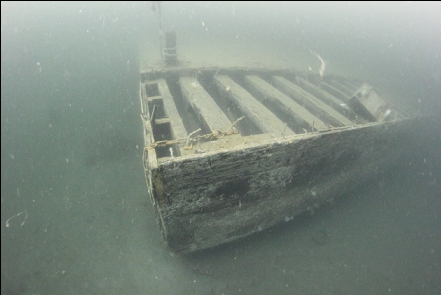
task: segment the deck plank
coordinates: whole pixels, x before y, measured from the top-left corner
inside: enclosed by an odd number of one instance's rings
[[[282,134],[284,135],[294,135],[295,133],[283,122],[248,92],[242,87],[235,82],[228,76],[221,75],[216,77],[214,80],[216,85],[221,93],[230,100],[235,103],[246,116],[264,133],[271,133],[278,137]]]
[[[328,83],[324,80],[315,76],[311,76],[310,79],[312,83],[323,89],[327,92],[331,94],[344,102],[347,102],[350,98],[353,93],[351,94],[347,94],[334,86]]]
[[[358,88],[354,85],[349,86],[345,83],[343,83],[340,81],[336,79],[330,79],[332,80],[328,80],[328,83],[343,92],[350,97],[356,92]]]
[[[328,129],[328,126],[321,120],[312,114],[307,110],[297,103],[292,99],[259,77],[250,75],[251,76],[245,76],[245,82],[252,88],[263,96],[263,102],[269,101],[273,104],[284,113],[288,115],[291,119],[295,121],[296,125],[309,129],[312,125],[314,129],[321,130]],[[269,104],[265,106],[269,107]]]
[[[159,79],[154,82],[158,83],[158,87],[162,97],[164,106],[165,112],[167,116],[170,121],[171,131],[173,139],[182,139],[187,137],[187,133],[184,125],[180,116],[179,115],[178,111],[171,94],[168,88],[166,81],[163,79]]]
[[[305,89],[310,92],[316,96],[323,99],[327,102],[332,106],[334,106],[342,108],[345,104],[345,103],[336,97],[317,86],[307,80],[300,77],[297,78],[297,79],[301,87],[307,88]]]
[[[180,77],[180,84],[184,98],[186,99],[197,115],[199,120],[209,132],[212,132],[218,130],[226,131],[230,129],[232,124],[230,121],[213,99],[199,83],[195,77]]]
[[[280,76],[273,76],[273,80],[277,88],[279,88],[290,95],[302,101],[306,105],[318,112],[326,119],[330,121],[337,126],[348,126],[353,125],[353,122],[314,96],[297,85],[293,83],[285,78]]]
[[[306,90],[323,101],[328,104],[335,109],[340,113],[345,116],[352,120],[356,120],[356,114],[342,101],[336,97],[317,86],[305,79],[298,77],[297,80],[297,84]]]

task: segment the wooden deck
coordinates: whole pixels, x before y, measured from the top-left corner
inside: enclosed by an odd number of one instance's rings
[[[406,111],[390,105],[368,84],[337,77],[330,77],[326,79],[292,71],[273,71],[241,69],[165,69],[155,72],[141,73],[140,89],[145,142],[144,163],[148,188],[165,243],[175,253],[185,253],[218,245],[259,231],[279,222],[289,220],[301,212],[310,211],[357,186],[362,182],[391,166],[400,153],[389,153],[390,147],[399,144],[412,116]],[[372,112],[375,106],[375,116],[365,112]]]

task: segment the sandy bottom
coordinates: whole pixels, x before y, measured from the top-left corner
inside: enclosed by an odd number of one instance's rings
[[[301,71],[313,71],[318,73],[321,63],[319,59],[311,53],[309,49],[301,47],[293,48],[281,48],[273,43],[260,43],[255,40],[251,42],[247,40],[237,39],[232,38],[221,40],[217,39],[189,40],[183,40],[178,49],[178,57],[183,66],[194,67],[243,67],[256,68],[279,69],[295,69]],[[163,66],[161,59],[159,48],[159,43],[150,43],[140,46],[140,69],[143,70]],[[352,66],[347,67],[339,63],[326,63],[326,67],[325,74],[343,74],[358,77],[360,73],[355,72]]]

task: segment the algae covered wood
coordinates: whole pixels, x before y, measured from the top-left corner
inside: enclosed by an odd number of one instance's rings
[[[255,91],[256,97],[260,98],[261,102],[271,109],[277,110],[286,115],[289,120],[288,124],[292,126],[300,126],[303,128],[310,130],[323,130],[328,129],[328,126],[321,120],[283,93],[269,84],[258,76],[246,76],[245,79],[246,83]]]
[[[212,70],[186,69],[181,71],[168,70],[141,74],[141,100],[145,145],[143,161],[149,193],[165,243],[170,250],[176,253],[186,253],[219,245],[260,231],[277,223],[291,220],[296,215],[306,211],[313,212],[318,206],[346,193],[371,178],[375,178],[397,164],[406,151],[406,134],[415,126],[414,121],[402,115],[399,109],[391,109],[382,122],[369,122],[343,101],[319,86],[326,82],[302,73],[236,70],[232,69]],[[294,100],[306,100],[304,106]],[[336,119],[340,124],[332,126]]]
[[[375,169],[382,169],[393,163],[393,155],[385,159],[385,151],[400,141],[401,124],[386,127],[381,124],[373,124],[368,126],[322,134],[312,134],[299,138],[279,140],[271,140],[258,145],[238,147],[232,150],[173,160],[163,163],[157,168],[152,169],[154,196],[164,239],[171,250],[178,253],[185,253],[218,245],[256,232],[308,210],[313,210],[322,203],[348,191],[367,178],[375,176]]]
[[[252,122],[264,133],[271,133],[276,136],[285,135],[291,135],[295,134],[289,127],[270,111],[247,91],[227,76],[216,76],[214,81],[219,90],[224,96],[233,101]]]
[[[211,132],[218,130],[228,130],[231,125],[231,123],[227,117],[200,84],[195,77],[180,77],[180,83],[183,95],[186,100],[191,106],[197,115],[200,121],[204,123],[204,127]]]
[[[276,85],[276,87],[282,89],[300,102],[308,107],[313,109],[317,112],[319,112],[320,116],[325,116],[335,126],[348,126],[353,124],[353,122],[328,105],[317,98],[292,82],[283,77],[279,76],[274,76],[273,81]]]

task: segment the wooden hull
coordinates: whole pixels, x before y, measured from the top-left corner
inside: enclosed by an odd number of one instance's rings
[[[372,91],[338,77],[325,81],[316,77],[289,71],[268,72],[264,70],[216,69],[175,69],[141,74],[141,98],[145,140],[144,165],[149,193],[165,243],[172,252],[185,253],[215,246],[260,231],[277,223],[292,220],[294,216],[306,211],[313,212],[318,206],[344,194],[370,179],[378,176],[397,164],[405,152],[406,134],[415,123],[408,111],[376,96],[375,101],[378,106],[369,117],[355,107],[349,107],[353,94]],[[367,111],[374,107],[365,103]]]

